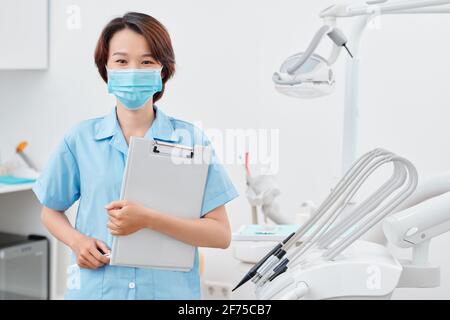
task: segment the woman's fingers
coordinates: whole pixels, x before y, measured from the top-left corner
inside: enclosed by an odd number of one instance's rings
[[[115,226],[119,228],[121,225],[121,223],[118,218],[113,216],[114,215],[110,215],[109,218],[109,222],[110,222],[115,225]]]
[[[93,248],[90,250],[90,254],[95,258],[98,263],[102,265],[105,264],[109,263],[109,259],[100,253],[97,248]]]
[[[85,248],[81,253],[81,257],[91,266],[95,269],[96,268],[100,267],[102,264],[101,262],[97,260],[97,258],[93,255],[92,251],[93,251],[92,247],[88,248]],[[95,247],[95,251],[97,251],[98,253],[98,251]]]
[[[92,269],[96,269],[96,266],[91,262],[85,259],[85,262],[84,262],[86,266],[86,268]]]
[[[116,224],[110,220],[107,224],[108,229],[116,231],[119,231],[120,229],[120,227]]]
[[[81,256],[80,256],[77,263],[78,263],[79,266],[83,268],[94,269],[95,269],[95,266],[87,259]]]
[[[80,267],[92,269],[96,269],[110,262],[109,258],[102,254],[105,253],[109,253],[110,249],[106,245],[105,243],[100,240],[93,238],[88,237],[84,237],[80,242],[74,250],[77,255],[77,263]]]
[[[127,201],[125,200],[116,200],[118,201],[113,201],[106,205],[105,208],[105,209],[109,210],[114,209],[119,209],[127,205]]]
[[[118,226],[111,222],[108,222],[107,226],[110,231],[111,234],[114,235],[122,235],[121,229]]]
[[[106,245],[106,244],[101,241],[97,239],[96,241],[97,247],[101,249],[105,254],[110,252],[110,250]]]
[[[109,211],[108,209],[108,214],[111,219],[111,217],[117,219],[119,217],[120,213],[120,209],[116,210],[118,209],[110,209]]]
[[[122,229],[118,226],[117,220],[111,217],[107,224],[108,229],[109,229],[111,234],[114,235],[123,235]]]
[[[90,254],[89,261],[94,265],[95,269],[100,267],[104,265],[104,264],[101,260],[101,253],[96,249],[89,252]]]
[[[87,266],[83,259],[81,257],[77,259],[77,263],[79,267],[83,268],[87,268]]]
[[[93,263],[94,267],[94,268],[98,268],[102,266],[104,264],[97,258],[99,257],[95,255],[94,252],[89,252],[89,258],[88,258],[92,265]]]

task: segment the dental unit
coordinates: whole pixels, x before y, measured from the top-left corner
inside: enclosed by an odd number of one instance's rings
[[[374,0],[330,6],[319,14],[325,23],[316,33],[307,49],[286,59],[272,78],[277,91],[292,97],[303,98],[316,98],[332,93],[336,87],[332,67],[339,57],[342,47],[347,51],[344,110],[343,156],[343,176],[311,218],[294,233],[276,246],[250,270],[233,290],[251,280],[255,286],[255,292],[258,299],[303,299],[390,298],[396,287],[422,288],[439,286],[439,267],[431,265],[428,260],[428,251],[431,239],[450,230],[450,181],[450,173],[445,173],[419,183],[416,169],[410,161],[393,153],[380,148],[370,151],[355,161],[358,127],[358,94],[359,46],[364,29],[374,16],[388,14],[431,14],[450,13],[450,1],[424,0],[398,1]],[[412,247],[412,260],[397,260],[383,244],[360,239],[371,230],[380,225],[389,243],[403,248]],[[388,165],[392,167],[392,176],[362,200],[358,197],[360,189],[370,184],[368,180]],[[336,25],[337,18],[356,18],[355,23],[348,39]],[[325,35],[331,40],[332,48],[327,59],[315,52]]]

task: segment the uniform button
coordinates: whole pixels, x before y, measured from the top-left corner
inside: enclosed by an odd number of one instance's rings
[[[134,282],[130,282],[128,286],[129,286],[130,289],[134,289],[135,287],[135,283]]]

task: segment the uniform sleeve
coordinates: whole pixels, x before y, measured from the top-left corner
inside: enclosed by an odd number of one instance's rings
[[[57,148],[52,154],[44,169],[34,185],[33,190],[41,204],[49,208],[59,211],[66,211],[80,196],[80,177],[77,163],[75,157],[69,148],[66,137],[59,143]]]
[[[201,217],[202,217],[212,210],[234,199],[239,195],[231,181],[223,166],[220,162],[208,138],[203,135],[203,145],[205,146],[209,145],[212,149],[211,160],[209,166],[203,201],[201,213]]]

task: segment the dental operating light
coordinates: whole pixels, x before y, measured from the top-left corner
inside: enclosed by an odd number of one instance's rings
[[[319,15],[323,22],[323,26],[317,31],[306,50],[288,57],[281,65],[278,71],[274,73],[272,79],[277,91],[288,96],[299,98],[318,98],[333,93],[336,85],[333,67],[339,56],[343,46],[349,54],[346,65],[346,72],[344,106],[344,120],[342,173],[344,173],[356,159],[356,149],[358,134],[358,98],[359,46],[363,32],[369,20],[376,16],[388,14],[429,14],[450,13],[450,0],[402,0],[398,1],[380,0],[371,0],[333,5],[323,10]],[[356,21],[353,28],[349,33],[348,40],[342,31],[336,26],[338,18],[354,18]],[[327,59],[316,52],[318,46],[326,35],[332,42],[332,49]]]
[[[345,48],[352,58],[352,54],[346,45],[347,40],[342,31],[337,28],[326,25],[323,25],[316,33],[306,51],[294,55],[285,60],[281,66],[279,71],[274,73],[273,80],[278,91],[289,96],[300,98],[314,98],[323,96],[333,92],[335,83],[334,76],[331,66],[334,64],[339,54],[341,47]],[[314,52],[322,40],[326,34],[332,40],[333,44],[332,50],[329,58],[327,59]]]

